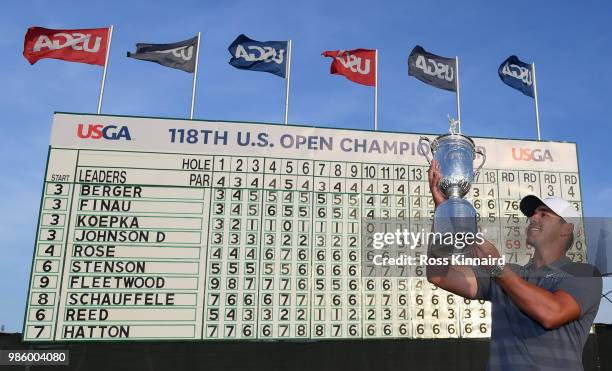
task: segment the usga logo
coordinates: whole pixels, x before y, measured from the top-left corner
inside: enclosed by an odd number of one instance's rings
[[[354,55],[347,51],[340,50],[335,58],[346,68],[351,70],[352,72],[356,72],[363,75],[367,75],[370,74],[370,59],[365,58],[363,59]]]
[[[550,150],[546,150],[525,148],[520,148],[512,147],[512,156],[514,160],[521,161],[534,161],[538,162],[547,161],[553,162],[554,161],[551,154]]]
[[[92,35],[79,33],[66,33],[62,32],[53,34],[50,39],[47,35],[40,35],[36,41],[33,48],[33,52],[45,51],[45,49],[52,50],[56,50],[69,47],[75,50],[81,50],[87,52],[96,53],[99,51],[102,38],[98,36],[93,39],[93,46],[92,43]]]
[[[105,126],[101,124],[88,124],[86,128],[84,124],[78,124],[77,133],[77,137],[84,139],[99,139],[103,138],[109,140],[117,140],[124,139],[130,141],[131,137],[127,126],[123,126],[119,127],[115,125],[109,125]]]

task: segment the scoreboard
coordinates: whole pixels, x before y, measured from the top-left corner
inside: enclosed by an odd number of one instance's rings
[[[156,340],[263,340],[486,337],[490,336],[490,306],[488,302],[465,299],[428,284],[423,266],[410,267],[409,275],[368,275],[362,252],[366,242],[361,228],[371,220],[402,220],[407,226],[418,220],[430,220],[434,210],[427,180],[426,147],[419,147],[419,135],[316,127],[55,113],[42,195],[23,331],[25,341]],[[501,227],[487,236],[512,263],[525,264],[534,251],[524,243],[525,218],[521,220],[517,202],[527,194],[564,197],[582,213],[576,144],[487,138],[474,138],[476,145],[486,152],[487,161],[468,195],[482,218]],[[586,261],[586,245],[581,235],[568,254],[575,261]],[[410,254],[425,254],[422,246]]]

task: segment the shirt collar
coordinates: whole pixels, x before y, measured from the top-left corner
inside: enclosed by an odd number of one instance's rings
[[[532,257],[529,261],[524,267],[529,270],[548,269],[553,270],[557,270],[564,266],[565,265],[571,263],[571,259],[570,259],[565,255],[563,255],[555,261],[548,264],[546,264],[538,268],[535,268],[534,262],[534,258]]]

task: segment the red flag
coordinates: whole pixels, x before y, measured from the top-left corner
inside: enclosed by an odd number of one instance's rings
[[[370,86],[375,86],[376,82],[376,50],[362,49],[347,50],[327,51],[322,53],[323,56],[334,58],[331,67],[331,73],[343,75],[350,80],[357,83]]]
[[[39,59],[48,58],[59,59],[69,61],[104,66],[105,63],[109,33],[109,28],[61,30],[49,29],[39,27],[30,27],[25,35],[23,56],[32,64],[36,63]]]

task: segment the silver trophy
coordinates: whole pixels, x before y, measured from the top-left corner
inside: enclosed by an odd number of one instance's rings
[[[433,158],[439,162],[441,174],[439,185],[441,191],[448,199],[437,207],[434,216],[434,232],[443,234],[448,233],[453,234],[471,232],[477,234],[476,211],[471,203],[463,198],[469,191],[472,183],[486,161],[486,156],[484,152],[476,149],[473,140],[466,136],[456,132],[457,121],[449,117],[450,127],[449,133],[441,135],[433,140],[421,136],[419,143],[428,142]],[[482,162],[474,172],[474,161],[477,153],[482,156]],[[455,248],[455,253],[464,253],[459,249]],[[427,160],[431,165],[431,159],[425,154]]]

